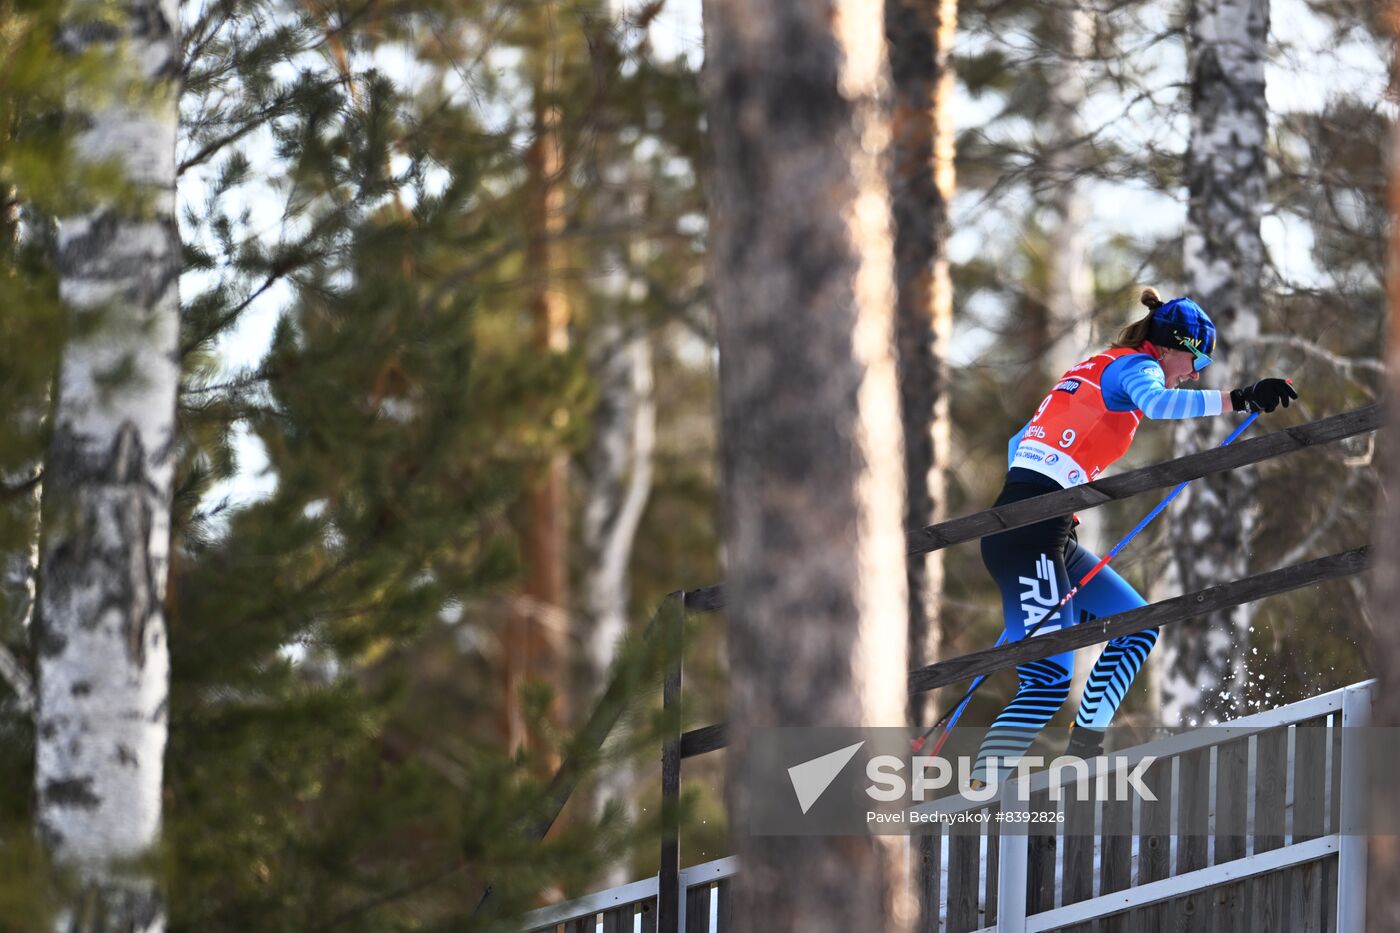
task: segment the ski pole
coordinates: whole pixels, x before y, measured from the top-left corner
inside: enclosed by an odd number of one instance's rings
[[[983,674],[976,677],[963,697],[957,705],[937,721],[920,737],[914,740],[913,751],[919,752],[929,737],[944,721],[948,721],[948,726],[940,740],[935,744],[932,754],[936,756],[944,743],[943,742],[961,715],[964,708],[970,701],[974,693],[981,683],[989,675]],[[1006,640],[1006,633],[1004,632],[993,647],[1000,647]]]
[[[1121,540],[1066,594],[1057,607],[1061,608],[1104,567],[1139,533],[1169,505],[1169,503],[1192,481],[1188,480],[1179,484]],[[1259,412],[1254,412],[1242,423],[1218,446],[1223,447],[1228,445],[1236,439],[1259,417]],[[1046,616],[1034,625],[1028,632],[1026,637],[1031,637],[1050,616]]]
[[[1032,638],[1045,622],[1052,618],[1138,534],[1167,507],[1170,503],[1192,480],[1187,480],[1180,483],[1123,538],[1076,584],[1062,598],[1054,611],[1046,614],[1027,631],[1023,638]],[[936,757],[951,733],[971,697],[988,675],[979,675],[972,683],[960,702],[931,726],[922,736],[913,742],[914,752],[919,752],[933,732],[946,722],[943,733],[935,744],[931,754]],[[1218,447],[1227,446],[1235,440],[1260,416],[1256,411],[1237,427]],[[1006,639],[1005,631],[994,647],[1000,646]]]
[[[914,751],[918,752],[934,730],[951,716],[953,723],[961,714],[962,708],[970,701],[972,694],[988,675],[983,674],[977,677],[963,698],[953,710],[945,714],[936,722],[919,738],[914,741],[913,745]],[[1009,634],[1005,629],[1002,633],[993,647],[999,647],[1006,642]],[[951,723],[948,728],[952,728]]]

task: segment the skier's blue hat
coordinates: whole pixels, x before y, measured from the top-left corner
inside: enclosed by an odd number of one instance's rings
[[[1160,347],[1186,350],[1196,356],[1196,370],[1201,369],[1210,362],[1209,356],[1215,349],[1217,331],[1213,322],[1205,311],[1190,298],[1181,297],[1162,304],[1152,312],[1148,338],[1154,344]]]

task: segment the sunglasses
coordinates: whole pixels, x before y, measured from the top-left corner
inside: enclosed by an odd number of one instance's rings
[[[1203,370],[1213,362],[1210,357],[1201,350],[1198,347],[1199,340],[1193,341],[1178,334],[1177,333],[1178,341],[1181,347],[1190,351],[1194,356],[1192,364],[1194,371],[1199,372]]]

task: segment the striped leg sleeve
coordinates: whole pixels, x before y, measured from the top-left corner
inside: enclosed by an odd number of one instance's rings
[[[1156,641],[1158,632],[1155,628],[1109,641],[1088,677],[1076,719],[1076,725],[1103,731],[1107,728],[1132,683]]]
[[[971,778],[986,782],[986,762],[989,757],[997,757],[1000,762],[998,769],[999,776],[1006,776],[1012,770],[1004,765],[1006,761],[1022,756],[1034,741],[1037,735],[1063,704],[1069,695],[1072,674],[1065,664],[1052,658],[1031,662],[1018,667],[1020,687],[1014,697],[992,724],[983,740]]]

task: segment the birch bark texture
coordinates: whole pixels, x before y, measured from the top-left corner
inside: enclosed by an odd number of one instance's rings
[[[904,722],[907,635],[903,463],[893,343],[893,246],[884,154],[890,134],[880,98],[885,68],[882,3],[873,0],[706,0],[706,92],[713,153],[710,258],[720,351],[720,404],[732,736],[727,762],[731,840],[746,869],[735,879],[734,917],[739,930],[908,930],[916,913],[907,886],[906,846],[890,837],[781,839],[746,835],[752,809],[743,778],[757,729],[768,727],[892,725]]]
[[[647,261],[646,246],[633,230],[645,221],[644,182],[634,165],[618,160],[602,167],[602,221],[625,232],[602,250],[604,274],[598,291],[603,303],[589,337],[588,367],[598,391],[591,442],[583,463],[585,486],[582,521],[582,541],[584,561],[583,600],[591,625],[584,645],[596,683],[602,682],[615,657],[617,644],[626,632],[629,604],[629,567],[637,531],[651,492],[657,424],[651,343],[642,318],[626,306],[646,289],[632,270]]]
[[[38,688],[35,785],[39,831],[59,860],[76,866],[96,893],[111,929],[159,930],[165,921],[154,882],[121,873],[115,862],[139,855],[156,843],[160,829],[163,758],[166,743],[169,660],[163,608],[170,542],[170,499],[174,466],[178,352],[180,244],[175,218],[178,45],[177,0],[132,0],[115,8],[114,28],[85,23],[70,30],[65,39],[77,47],[108,42],[138,80],[133,94],[117,93],[88,113],[76,143],[83,158],[119,160],[134,191],[142,195],[140,207],[111,206],[62,220],[59,231],[60,297],[72,315],[72,334],[62,354],[45,482],[39,596],[35,624]]]
[[[588,675],[586,687],[577,691],[580,709],[592,704],[596,685],[607,683],[621,639],[627,634],[630,603],[630,566],[638,530],[651,493],[657,434],[657,412],[651,339],[645,318],[636,305],[647,295],[647,284],[639,272],[651,258],[649,245],[640,230],[647,215],[648,191],[642,168],[612,134],[605,134],[593,147],[601,226],[618,233],[599,238],[601,274],[587,346],[588,370],[597,389],[597,403],[592,414],[592,437],[582,463],[583,487],[581,546],[583,561],[581,596],[588,629],[581,633]],[[637,817],[637,775],[634,761],[627,755],[610,756],[597,775],[592,801],[597,817],[616,807],[630,821]],[[626,858],[615,859],[601,879],[610,887],[631,881]],[[626,728],[613,730],[614,748],[626,748]],[[625,16],[628,12],[619,5],[615,15]]]
[[[1189,294],[1211,314],[1218,327],[1216,362],[1209,371],[1212,387],[1229,388],[1251,377],[1253,340],[1258,337],[1264,252],[1260,226],[1266,195],[1265,143],[1267,124],[1264,72],[1269,21],[1268,0],[1194,0],[1188,15],[1188,59],[1190,72],[1191,134],[1186,166],[1189,194],[1184,263]],[[1205,616],[1194,626],[1173,627],[1164,634],[1163,718],[1169,725],[1220,722],[1244,713],[1251,610],[1247,605]],[[1247,575],[1256,516],[1256,474],[1247,468],[1198,480],[1188,487],[1175,511],[1173,546],[1181,587],[1187,592]],[[1176,456],[1216,445],[1231,426],[1229,417],[1181,422],[1175,433]]]
[[[926,527],[947,518],[947,480],[951,443],[950,380],[946,356],[952,328],[952,290],[947,253],[949,207],[954,191],[954,73],[950,56],[957,26],[957,0],[886,0],[885,25],[891,76],[891,197],[895,235],[895,339],[906,476],[906,528]],[[911,669],[937,661],[942,641],[941,601],[944,579],[944,555],[941,550],[908,558],[908,662]],[[913,726],[924,723],[930,694],[916,694],[907,699],[907,719]]]
[[[590,622],[586,648],[593,683],[606,683],[620,641],[627,632],[630,600],[630,564],[637,532],[651,489],[656,430],[656,414],[650,345],[645,332],[631,331],[614,321],[604,324],[596,338],[594,372],[599,384],[599,400],[594,419],[594,438],[587,457],[587,486],[583,517],[583,548],[587,569],[583,583],[585,608]],[[600,815],[607,806],[619,807],[628,818],[636,818],[636,773],[630,760],[612,761],[597,777],[595,804]],[[606,878],[610,884],[626,883],[626,865],[615,864]]]
[[[656,408],[653,387],[651,350],[646,333],[611,320],[598,326],[590,348],[591,366],[600,394],[594,416],[594,436],[585,461],[586,479],[582,540],[586,570],[583,582],[583,601],[590,625],[585,646],[593,683],[606,683],[620,641],[627,632],[630,597],[630,566],[636,534],[651,491],[656,429]],[[631,760],[611,760],[597,777],[594,803],[600,816],[608,806],[618,807],[630,819],[636,817],[636,774]],[[619,862],[611,867],[605,879],[611,885],[626,883],[626,865]]]

